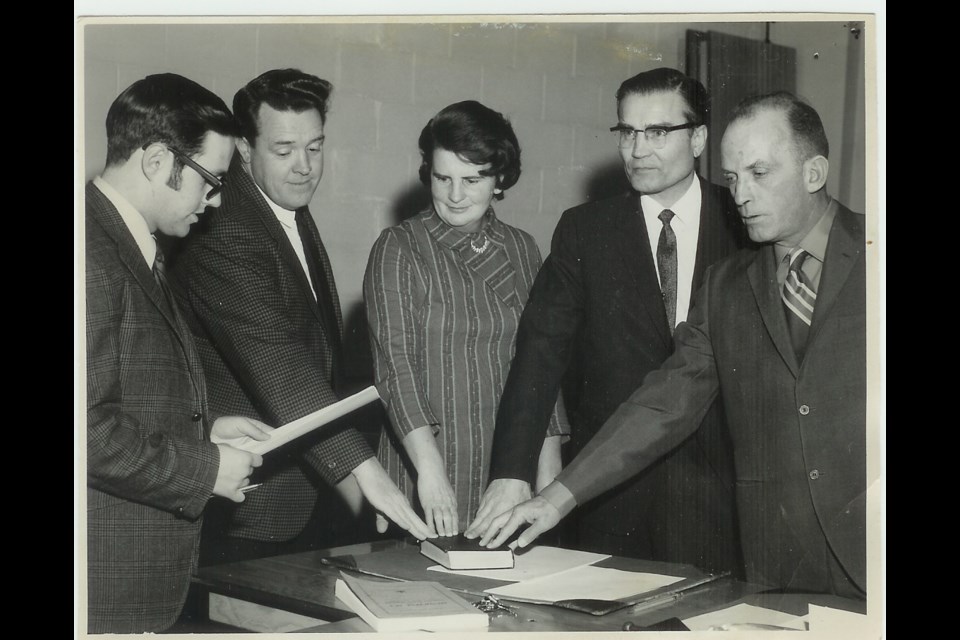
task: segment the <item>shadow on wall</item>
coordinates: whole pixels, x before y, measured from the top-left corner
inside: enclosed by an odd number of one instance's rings
[[[585,185],[585,200],[590,201],[613,196],[625,192],[631,188],[625,174],[622,162],[616,159],[612,159],[596,168],[587,179]],[[580,203],[570,203],[570,207]]]
[[[390,209],[390,216],[385,221],[388,226],[396,226],[432,205],[429,189],[418,180],[414,180],[409,183],[394,200],[393,205]]]

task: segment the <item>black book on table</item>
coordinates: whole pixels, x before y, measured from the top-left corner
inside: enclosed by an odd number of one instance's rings
[[[489,569],[514,568],[514,555],[511,549],[504,546],[494,549],[490,549],[480,546],[479,539],[467,539],[461,534],[454,536],[446,536],[425,540],[420,543],[420,553],[451,570]]]

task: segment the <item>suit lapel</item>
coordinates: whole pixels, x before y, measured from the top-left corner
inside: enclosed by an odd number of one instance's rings
[[[189,330],[177,308],[174,300],[166,295],[145,261],[140,249],[116,208],[93,184],[89,183],[86,190],[86,198],[91,205],[88,209],[97,221],[117,244],[119,259],[145,293],[150,301],[167,322],[179,343],[185,358],[199,398],[204,402],[206,398],[201,366]]]
[[[773,246],[766,246],[757,251],[753,261],[747,268],[748,278],[756,299],[760,314],[773,343],[794,376],[798,375],[798,364],[784,315],[776,273],[776,261]]]
[[[717,187],[699,177],[701,189],[701,208],[700,223],[692,284],[692,291],[694,295],[701,285],[707,267],[732,252],[736,247],[732,245],[727,217],[729,213],[721,200],[722,193],[717,193]],[[691,295],[691,305],[696,296]]]
[[[819,289],[813,315],[808,341],[812,343],[818,333],[849,276],[854,265],[863,251],[863,231],[859,229],[852,212],[840,205],[830,232]]]
[[[701,205],[697,247],[694,268],[691,293],[695,294],[701,283],[707,265],[715,261],[715,256],[707,255],[712,244],[709,239],[714,238],[714,234],[723,232],[714,222],[717,213],[714,207],[713,196],[710,185],[698,177],[701,188]],[[695,296],[691,295],[690,300],[692,305]]]
[[[651,325],[655,327],[666,348],[672,348],[672,337],[668,325],[660,287],[656,274],[656,268],[650,246],[650,241],[639,204],[639,199],[634,193],[624,197],[623,205],[617,213],[618,222],[615,226],[617,232],[615,242],[626,272],[630,274],[638,290],[640,305],[649,318]]]
[[[146,293],[148,298],[175,331],[179,333],[179,325],[162,289],[154,277],[151,269],[147,265],[140,249],[116,208],[91,182],[87,187],[86,196],[91,205],[91,213],[117,245],[119,258],[134,279]]]
[[[320,314],[325,326],[329,332],[342,336],[342,316],[331,263],[315,222],[308,210],[306,224],[311,237],[307,239],[300,238],[303,242],[312,241],[315,248],[319,253],[318,259],[322,262],[318,266],[323,269],[327,285],[326,293],[333,308],[333,312],[337,323],[336,327],[326,327],[326,321]],[[319,306],[316,300],[311,295],[310,299],[314,301],[314,306]]]
[[[230,171],[229,184],[236,184],[236,189],[232,195],[239,200],[232,206],[251,208],[256,212],[258,218],[265,228],[294,277],[301,292],[318,321],[323,325],[324,321],[306,273],[283,227],[250,176],[244,171],[241,164],[235,155]]]

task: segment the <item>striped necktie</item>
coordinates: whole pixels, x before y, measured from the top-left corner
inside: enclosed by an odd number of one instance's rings
[[[658,241],[656,256],[666,317],[671,333],[673,333],[676,322],[677,290],[678,285],[677,278],[678,263],[677,258],[677,246],[676,237],[670,225],[675,213],[668,209],[664,209],[658,216],[663,225]]]
[[[788,273],[781,292],[781,297],[785,307],[786,318],[795,352],[799,361],[803,358],[816,300],[816,291],[813,285],[802,270],[803,263],[810,254],[798,246],[790,252],[784,259],[789,261]]]

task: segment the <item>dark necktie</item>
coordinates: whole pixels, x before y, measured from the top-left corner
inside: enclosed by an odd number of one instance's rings
[[[791,340],[798,360],[802,360],[804,354],[816,300],[816,291],[813,285],[803,272],[802,267],[806,259],[810,254],[798,247],[788,254],[784,259],[789,261],[789,266],[787,274],[781,293],[781,297],[784,304],[786,317],[791,336]]]
[[[155,257],[152,270],[155,279],[163,292],[168,311],[174,314],[174,304],[172,294],[166,281],[165,270],[165,262],[164,255],[158,243],[156,247]]]
[[[676,321],[677,291],[677,271],[678,267],[676,237],[670,225],[671,221],[675,214],[670,209],[664,209],[658,216],[663,225],[659,238],[657,248],[657,263],[663,299],[668,324],[672,334]]]
[[[310,214],[308,208],[304,207],[296,211],[296,222],[304,253],[324,327],[327,340],[331,350],[332,386],[337,391],[342,380],[341,371],[341,342],[331,290],[330,284],[326,275],[327,269],[323,261],[325,254],[322,247],[318,246],[319,238],[315,237],[308,222]]]

